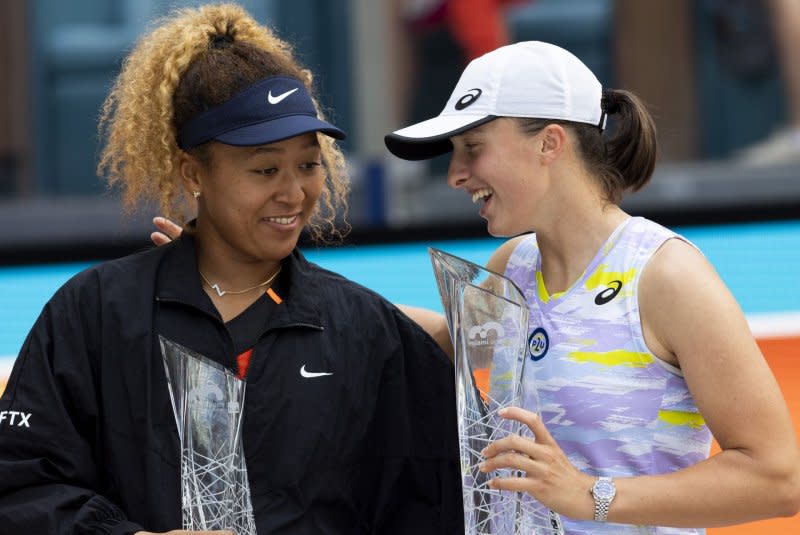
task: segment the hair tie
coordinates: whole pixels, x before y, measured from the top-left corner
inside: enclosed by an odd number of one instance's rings
[[[610,115],[614,114],[619,113],[620,109],[619,101],[617,99],[614,90],[609,89],[605,89],[602,96],[601,101],[601,109],[605,114]]]
[[[211,47],[217,49],[224,48],[233,43],[234,41],[233,37],[227,33],[220,35],[215,35],[211,37]]]
[[[619,102],[616,98],[616,96],[613,89],[603,89],[601,99],[601,116],[597,126],[601,133],[605,130],[608,116],[619,112],[620,110]]]

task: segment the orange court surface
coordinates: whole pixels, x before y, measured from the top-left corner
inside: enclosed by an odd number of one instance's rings
[[[758,339],[759,345],[779,383],[793,417],[795,432],[800,442],[800,337]],[[782,518],[756,522],[731,527],[708,529],[708,535],[795,535],[800,534],[800,514],[790,518]]]

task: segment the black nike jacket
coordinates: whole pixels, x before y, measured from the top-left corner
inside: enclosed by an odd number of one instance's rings
[[[309,262],[297,250],[283,262],[281,303],[269,317],[255,344],[246,377],[243,443],[258,534],[463,534],[463,523],[452,366],[436,344],[413,322],[377,294]],[[0,534],[129,534],[139,530],[159,532],[181,528],[179,441],[157,338],[161,335],[234,369],[235,361],[232,337],[200,285],[193,239],[188,235],[171,244],[88,268],[67,282],[46,305],[24,343],[0,403]],[[308,379],[300,369],[332,374]]]

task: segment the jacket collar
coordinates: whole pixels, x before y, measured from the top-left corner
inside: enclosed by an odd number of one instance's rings
[[[322,327],[318,305],[320,301],[320,285],[318,268],[308,262],[296,247],[282,262],[282,270],[273,289],[282,300],[270,322],[276,327],[297,324]],[[165,254],[157,275],[156,294],[157,299],[175,301],[192,306],[216,317],[220,316],[202,288],[202,283],[198,270],[195,239],[191,231],[184,231],[181,237],[162,247],[168,248]]]

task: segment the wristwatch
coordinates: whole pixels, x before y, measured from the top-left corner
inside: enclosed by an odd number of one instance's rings
[[[595,508],[594,520],[598,522],[606,522],[608,515],[610,505],[616,494],[616,487],[611,477],[606,477],[602,476],[597,478],[590,492],[594,498]]]

